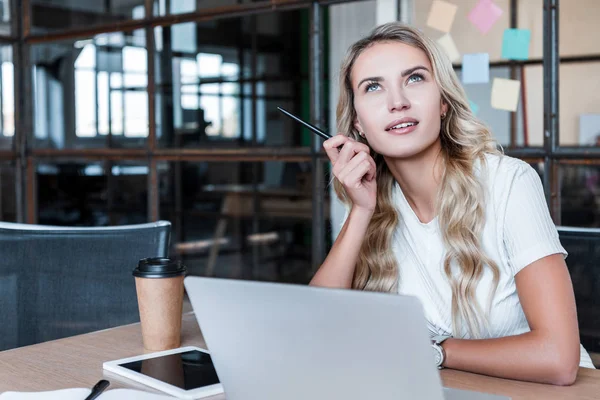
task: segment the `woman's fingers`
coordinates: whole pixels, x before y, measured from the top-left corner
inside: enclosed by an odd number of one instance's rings
[[[323,146],[329,159],[334,166],[337,161],[339,156],[340,150],[339,152],[338,147],[343,145],[352,139],[342,134],[339,134],[323,142]]]
[[[333,165],[343,156],[343,160],[347,162],[351,159],[353,155],[361,151],[370,152],[370,148],[365,144],[357,141],[340,133],[324,142],[323,146]]]
[[[343,177],[352,171],[360,162],[364,161],[370,164],[365,177],[366,180],[371,181],[376,177],[376,165],[370,154],[370,148],[365,144],[357,141],[342,134],[339,134],[323,142],[323,146],[333,166],[332,173],[337,177],[340,182],[343,182]]]
[[[372,157],[370,156],[369,155],[368,159],[370,166],[365,177],[367,181],[373,181],[376,177],[377,169],[376,164]]]
[[[359,153],[352,158],[349,162],[342,164],[341,162],[336,165],[334,165],[333,170],[334,174],[339,181],[343,184],[345,184],[345,179],[348,174],[359,164],[366,159],[366,155],[363,153]]]
[[[371,156],[366,152],[362,151],[355,155],[354,155],[350,161],[342,166],[340,166],[341,163],[334,167],[334,174],[343,185],[353,186],[355,178],[354,174],[351,181],[347,180],[350,175],[352,175],[355,170],[360,166],[368,165],[367,169],[363,171],[359,178],[362,179],[364,174],[365,179],[370,181],[373,179],[375,172],[375,163]]]
[[[350,141],[345,143],[342,148],[340,152],[337,160],[340,162],[345,163],[349,162],[355,155],[361,152],[365,152],[368,155],[370,152],[370,148],[366,145],[362,143],[355,141]]]
[[[337,160],[333,166],[332,173],[343,186],[351,200],[353,205],[374,211],[376,204],[376,163],[370,155],[370,149],[364,144],[353,141],[349,141],[344,144],[342,149],[337,156]]]
[[[345,175],[343,183],[345,187],[352,188],[359,188],[363,183],[363,179],[367,179],[369,172],[373,167],[368,159],[361,159],[354,168]]]

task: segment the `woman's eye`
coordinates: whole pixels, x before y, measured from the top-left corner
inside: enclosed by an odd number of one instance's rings
[[[424,79],[422,75],[418,74],[414,74],[410,76],[408,80],[409,83],[422,81]]]
[[[371,82],[373,83],[369,83],[366,87],[366,92],[370,92],[378,89],[379,88],[379,84],[375,82]]]

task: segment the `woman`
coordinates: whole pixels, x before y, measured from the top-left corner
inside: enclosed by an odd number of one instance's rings
[[[564,259],[566,255],[548,211],[539,177],[528,164],[501,154],[488,129],[474,117],[449,60],[434,43],[417,30],[398,23],[390,23],[376,28],[369,36],[352,45],[342,66],[340,76],[341,89],[337,112],[339,134],[328,140],[323,145],[330,159],[337,195],[349,206],[345,222],[328,256],[311,281],[311,285],[397,293],[417,296],[423,304],[440,366],[506,378],[570,386],[575,381],[579,365],[594,368],[588,354],[580,345],[573,289]]]

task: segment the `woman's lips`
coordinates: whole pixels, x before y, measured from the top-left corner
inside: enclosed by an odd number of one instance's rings
[[[387,132],[394,135],[400,135],[407,134],[413,131],[417,128],[418,124],[418,122],[417,122],[413,125],[401,128],[391,129],[390,128]]]

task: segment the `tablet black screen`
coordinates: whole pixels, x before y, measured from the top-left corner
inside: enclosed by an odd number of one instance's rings
[[[137,361],[121,364],[120,366],[164,382],[185,390],[190,390],[219,383],[218,377],[213,365],[210,355],[196,350],[193,350],[185,352]]]

